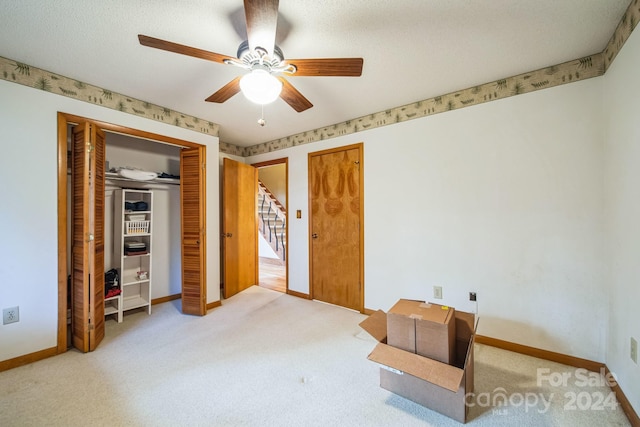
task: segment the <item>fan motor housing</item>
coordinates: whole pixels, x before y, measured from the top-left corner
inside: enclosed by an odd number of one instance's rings
[[[252,51],[250,49],[249,45],[248,40],[244,40],[239,46],[237,52],[237,58],[242,60],[248,55],[252,55]],[[277,59],[279,62],[284,60],[284,56],[282,51],[278,45],[274,45],[273,54],[273,59]],[[263,47],[259,47],[255,50],[260,50],[263,54],[262,56],[268,53]]]

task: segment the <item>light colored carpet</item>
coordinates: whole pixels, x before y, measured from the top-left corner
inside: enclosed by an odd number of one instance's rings
[[[203,317],[180,315],[180,300],[155,306],[150,317],[143,312],[126,315],[123,323],[107,322],[107,337],[95,352],[83,355],[75,351],[0,373],[0,426],[329,426],[459,426],[457,422],[379,388],[379,367],[366,359],[376,342],[357,325],[365,317],[353,311],[302,299],[255,286],[227,300]],[[574,368],[482,345],[476,345],[476,405],[470,409],[469,426],[630,426],[620,408],[596,410],[595,400],[609,396],[609,387],[577,386]],[[572,376],[566,387],[551,387],[545,380],[540,388],[535,382],[538,368]],[[494,407],[484,403],[483,398],[496,396],[503,388],[510,401],[506,406]],[[534,408],[533,395],[552,401],[547,411],[541,399]],[[571,406],[571,392],[576,395],[575,410]]]

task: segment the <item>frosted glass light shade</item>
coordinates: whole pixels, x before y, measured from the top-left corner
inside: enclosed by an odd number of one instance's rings
[[[246,98],[257,104],[268,104],[276,100],[280,95],[282,88],[282,83],[275,77],[265,70],[257,69],[243,76],[240,81],[240,88]]]

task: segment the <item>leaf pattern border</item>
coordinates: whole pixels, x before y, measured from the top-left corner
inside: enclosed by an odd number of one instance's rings
[[[0,78],[7,81],[20,84],[52,93],[90,103],[179,127],[214,136],[219,136],[219,124],[175,111],[102,88],[79,81],[26,64],[6,58],[0,56]]]

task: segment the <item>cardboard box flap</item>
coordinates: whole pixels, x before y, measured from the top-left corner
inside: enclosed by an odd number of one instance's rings
[[[369,360],[422,379],[456,393],[459,389],[464,375],[464,370],[459,368],[418,355],[384,344],[377,344],[374,349],[368,357]]]
[[[444,324],[448,322],[453,317],[455,310],[449,307],[422,301],[401,299],[389,310],[388,314],[406,316],[413,319],[426,320],[437,323]]]
[[[378,310],[372,314],[359,324],[364,330],[372,336],[379,342],[386,343],[387,331],[387,321],[386,314],[383,310]]]
[[[460,311],[455,311],[456,329],[456,335],[458,339],[468,340],[475,334],[477,327],[477,321],[474,314]]]

